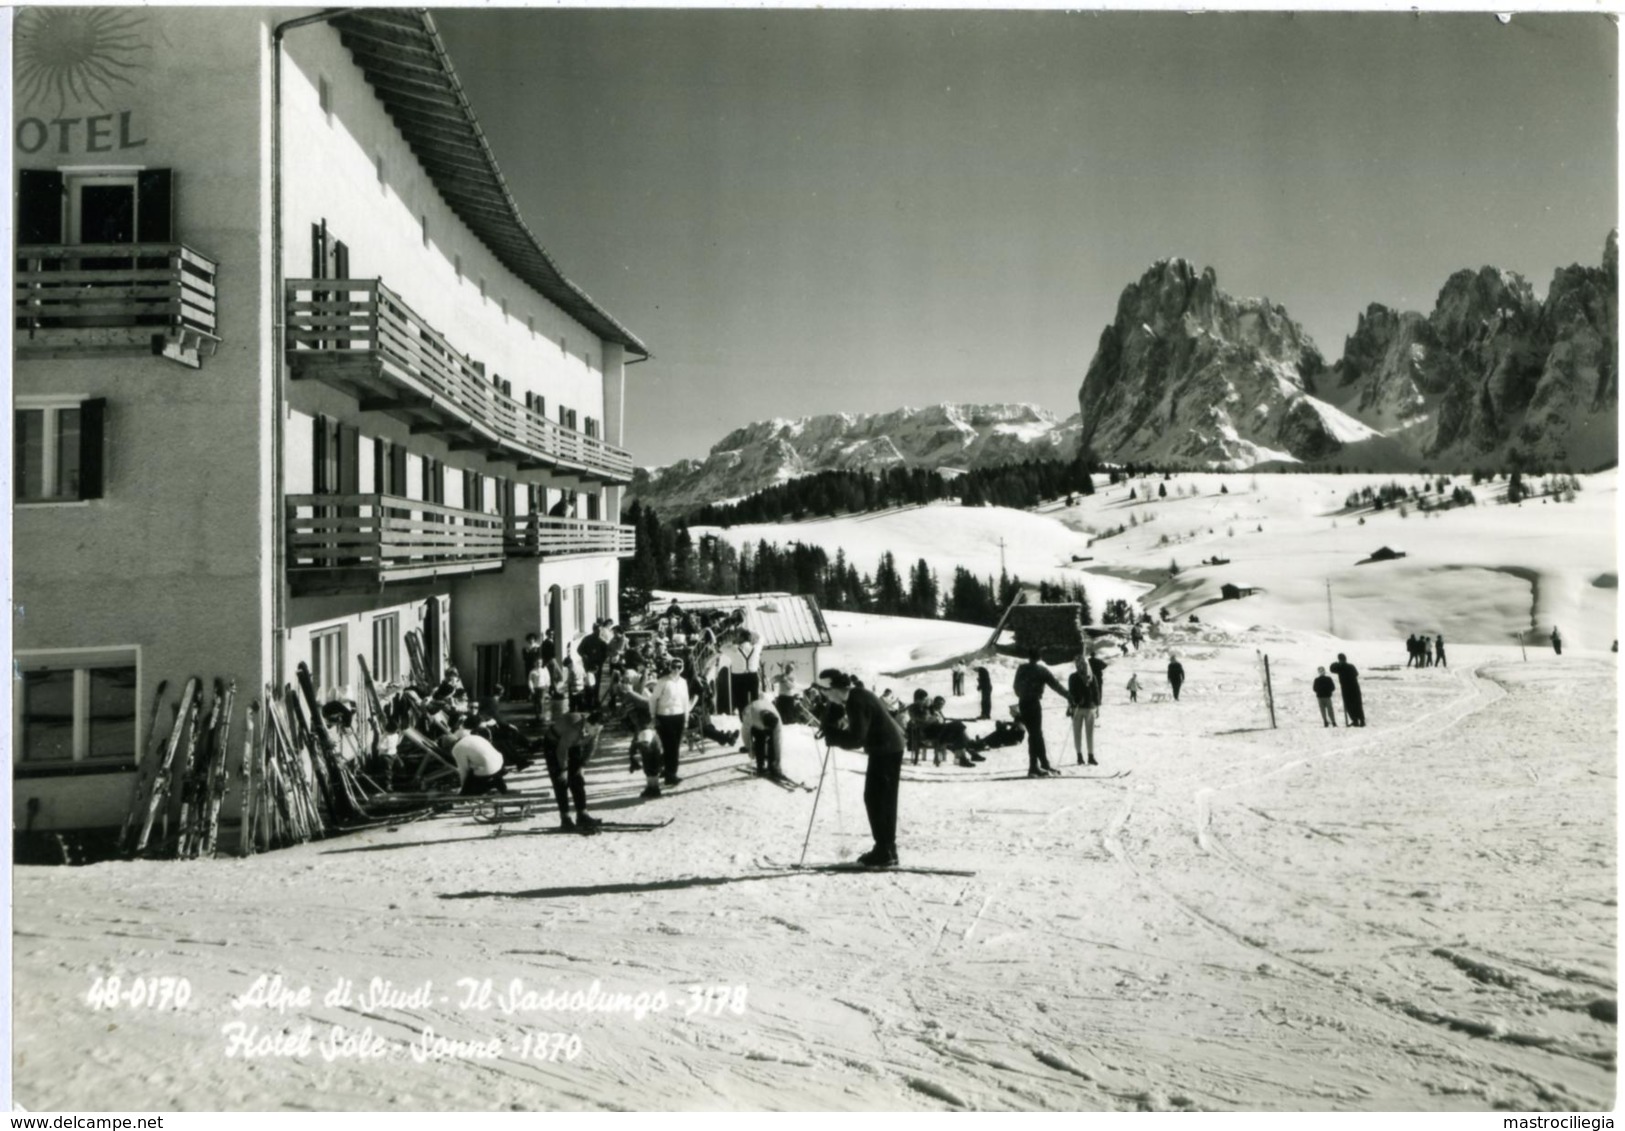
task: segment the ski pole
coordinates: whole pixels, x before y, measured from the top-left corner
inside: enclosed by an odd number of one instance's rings
[[[824,757],[821,766],[818,789],[815,793],[815,799],[804,839],[803,849],[797,867],[803,867],[810,842],[810,836],[818,807],[831,754],[831,748],[826,740],[824,746]]]

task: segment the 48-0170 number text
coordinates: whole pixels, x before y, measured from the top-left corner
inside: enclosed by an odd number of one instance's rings
[[[135,978],[125,983],[118,975],[98,976],[87,994],[87,1004],[94,1010],[122,1008],[185,1009],[190,999],[193,989],[186,977],[164,976]]]

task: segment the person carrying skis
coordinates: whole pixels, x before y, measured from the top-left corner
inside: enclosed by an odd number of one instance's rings
[[[1075,752],[1078,764],[1098,765],[1094,753],[1094,728],[1101,697],[1101,683],[1092,669],[1092,658],[1080,655],[1068,680],[1068,693],[1072,703],[1067,714],[1071,718]],[[1087,763],[1085,759],[1085,744],[1087,748]]]
[[[822,735],[829,745],[862,751],[869,757],[864,790],[864,801],[875,848],[857,859],[860,865],[874,869],[897,866],[897,802],[905,744],[902,730],[871,691],[853,686],[852,676],[835,668],[820,672],[818,690],[826,703],[819,717]]]
[[[1018,715],[1027,732],[1029,760],[1028,778],[1039,778],[1057,773],[1048,761],[1044,735],[1041,699],[1046,687],[1052,688],[1072,705],[1070,696],[1050,670],[1041,663],[1037,651],[1031,651],[1027,662],[1018,667],[1012,684],[1018,701]]]
[[[986,667],[979,666],[975,670],[977,678],[977,686],[980,699],[980,713],[978,718],[983,720],[991,719],[991,706],[992,684],[990,675]]]
[[[540,742],[561,816],[561,827],[591,833],[601,822],[587,814],[587,803],[582,769],[596,751],[603,727],[603,715],[594,712],[569,712],[555,718],[544,731]],[[576,815],[573,822],[570,815],[570,805],[573,800]]]
[[[1354,665],[1348,662],[1345,654],[1339,653],[1337,662],[1329,666],[1329,670],[1337,677],[1341,691],[1347,724],[1351,726],[1365,727],[1366,723],[1363,711],[1363,704],[1357,670]]]
[[[1185,679],[1185,675],[1183,667],[1176,655],[1171,655],[1167,670],[1167,676],[1174,701],[1178,701],[1181,687]]]
[[[1331,697],[1337,685],[1328,674],[1326,667],[1319,667],[1317,676],[1311,687],[1316,697],[1324,727],[1336,727],[1335,712]]]

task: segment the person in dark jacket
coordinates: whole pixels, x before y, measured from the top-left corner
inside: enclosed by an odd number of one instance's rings
[[[1103,705],[1104,675],[1110,665],[1098,656],[1098,648],[1092,647],[1088,649],[1088,663],[1096,684],[1099,694],[1095,706],[1096,718],[1098,718],[1100,709]]]
[[[1345,654],[1339,653],[1337,662],[1329,666],[1329,670],[1337,677],[1341,690],[1347,725],[1363,727],[1366,725],[1357,669],[1347,661]]]
[[[1414,633],[1408,637],[1407,644],[1407,650],[1408,654],[1407,667],[1420,666],[1419,656],[1418,639]]]
[[[827,702],[820,716],[823,737],[832,746],[862,751],[869,757],[864,793],[865,806],[875,844],[872,851],[859,857],[858,863],[865,867],[882,868],[898,864],[896,841],[897,802],[905,744],[903,730],[876,696],[868,690],[854,686],[849,674],[831,668],[820,673],[819,693]]]
[[[1181,687],[1185,679],[1185,675],[1183,667],[1176,656],[1170,656],[1167,672],[1167,676],[1174,700],[1178,701]]]
[[[1441,633],[1435,637],[1435,651],[1436,661],[1439,666],[1447,666],[1445,647],[1445,643]]]
[[[1036,651],[1029,654],[1029,660],[1017,668],[1014,679],[1014,690],[1017,696],[1019,718],[1027,731],[1029,759],[1028,777],[1037,778],[1057,773],[1049,764],[1043,729],[1041,699],[1046,687],[1052,688],[1071,704],[1071,698],[1052,673],[1040,661]]]
[[[980,698],[980,710],[979,719],[992,719],[991,710],[992,682],[987,668],[978,666],[975,670],[977,679],[977,686]]]
[[[1550,639],[1555,654],[1560,656],[1562,652],[1562,637],[1559,629],[1554,624]]]
[[[1092,668],[1093,658],[1080,655],[1068,680],[1068,693],[1072,703],[1068,713],[1071,717],[1075,751],[1078,764],[1098,765],[1094,753],[1094,729],[1096,716],[1101,700],[1101,682]],[[1087,764],[1085,760],[1085,749],[1087,749]]]
[[[1337,686],[1333,679],[1328,675],[1326,667],[1321,667],[1312,685],[1313,691],[1316,697],[1324,727],[1336,727],[1335,712],[1331,697]]]

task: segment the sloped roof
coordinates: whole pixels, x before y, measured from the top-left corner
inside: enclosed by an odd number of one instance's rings
[[[523,220],[466,97],[431,15],[423,9],[360,8],[349,11],[330,20],[384,107],[449,206],[510,271],[602,339],[618,343],[644,358],[650,354],[641,341],[564,276]]]
[[[764,649],[832,644],[832,639],[817,601],[810,596],[784,593],[761,593],[699,599],[678,598],[678,604],[685,610],[715,609],[728,611],[743,609],[745,616],[745,626],[754,633]],[[670,601],[659,604],[661,608],[668,606]]]
[[[1079,617],[1080,609],[1077,604],[1025,604],[1012,606],[1006,621],[1006,628],[1011,631],[1018,646],[1080,646],[1083,641]]]

